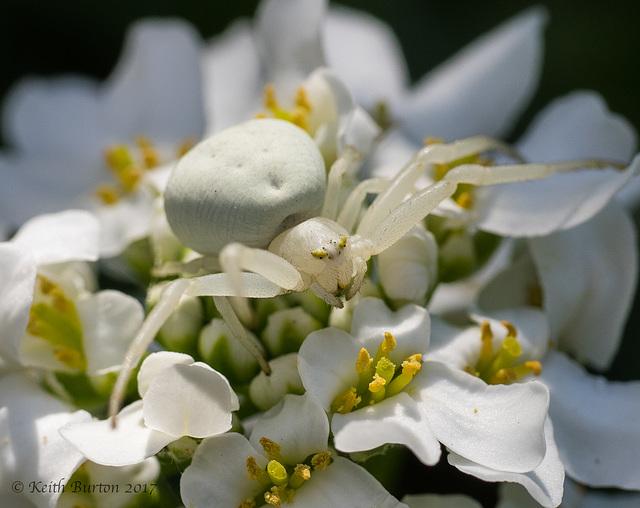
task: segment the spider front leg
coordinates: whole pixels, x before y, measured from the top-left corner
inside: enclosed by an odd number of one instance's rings
[[[226,274],[219,273],[189,279],[183,278],[169,282],[162,292],[160,298],[145,320],[141,328],[128,349],[121,369],[113,389],[109,404],[109,416],[116,416],[121,406],[125,395],[126,387],[134,369],[165,322],[178,307],[180,299],[183,295],[196,296],[212,296],[221,315],[235,336],[257,359],[265,373],[270,371],[261,344],[253,341],[242,326],[233,310],[225,297],[238,295]],[[255,298],[269,298],[287,291],[257,274],[245,273],[240,275],[243,289],[241,296]],[[116,425],[115,417],[112,426]]]

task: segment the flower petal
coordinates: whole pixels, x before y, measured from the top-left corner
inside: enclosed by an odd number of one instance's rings
[[[59,263],[69,261],[94,261],[98,259],[98,241],[99,227],[97,219],[91,213],[80,210],[66,210],[66,211],[34,217],[22,226],[11,241],[15,245],[29,252],[34,256],[37,265],[41,265]]]
[[[454,453],[449,453],[448,462],[463,472],[489,482],[513,482],[523,485],[529,493],[540,505],[550,508],[559,506],[563,498],[563,488],[565,476],[563,465],[559,458],[558,451],[553,438],[553,428],[548,417],[545,423],[546,452],[543,461],[532,471],[525,473],[513,473],[493,470],[472,462]]]
[[[112,429],[112,419],[68,424],[59,429],[60,434],[88,459],[99,464],[110,466],[120,466],[136,464],[154,455],[165,446],[177,438],[150,428],[144,424],[142,414],[143,410],[141,399],[123,408],[117,416],[117,427]]]
[[[321,406],[309,396],[286,394],[280,403],[261,415],[251,433],[250,441],[256,449],[261,449],[260,438],[265,437],[283,446],[280,452],[286,463],[291,464],[302,463],[309,455],[328,450],[329,424],[328,418]]]
[[[356,507],[373,506],[382,508],[405,507],[406,505],[400,502],[385,490],[381,484],[369,473],[360,466],[343,457],[333,457],[333,462],[325,469],[312,471],[311,479],[296,492],[295,505],[304,508],[333,508],[337,506],[347,506]]]
[[[555,231],[574,227],[588,220],[601,210],[612,198],[620,190],[636,175],[640,172],[640,155],[637,155],[626,169],[621,171],[613,168],[601,169],[590,169],[561,174],[556,174],[541,180],[493,185],[482,189],[482,202],[486,204],[483,209],[479,209],[477,224],[478,228],[505,236],[526,237],[547,235]]]
[[[0,322],[3,328],[2,337],[0,344],[0,367],[20,366],[21,362],[20,352],[21,344],[29,319],[30,310],[33,300],[33,294],[36,277],[36,266],[32,256],[10,243],[1,243],[0,248]]]
[[[330,9],[323,27],[323,40],[327,62],[346,81],[360,104],[371,112],[379,103],[394,103],[407,87],[409,80],[409,74],[400,45],[391,28],[381,21],[366,13],[344,8],[338,6]]]
[[[77,302],[77,309],[83,328],[83,342],[84,350],[87,361],[87,375],[102,374],[118,369],[122,363],[129,345],[142,324],[144,312],[139,302],[134,298],[119,292],[107,290],[98,293],[85,300]]]
[[[144,397],[154,377],[164,368],[177,363],[188,365],[194,364],[194,360],[190,355],[171,351],[161,351],[150,354],[143,362],[140,367],[137,378],[138,387],[138,391],[141,397]]]
[[[437,439],[448,448],[470,460],[494,469],[522,473],[530,471],[539,465],[544,457],[545,445],[543,428],[549,402],[549,393],[545,385],[536,381],[506,385],[486,385],[483,381],[460,370],[455,370],[436,362],[425,362],[422,369],[413,381],[420,387],[412,392],[412,396],[428,420]]]
[[[354,452],[371,450],[385,444],[401,444],[408,447],[424,464],[433,465],[437,463],[441,454],[440,444],[431,430],[427,419],[418,409],[414,400],[406,393],[402,392],[395,396],[373,405],[344,415],[335,413],[332,417],[332,431],[334,435],[334,444],[338,450],[349,453]]]
[[[640,454],[640,428],[637,423],[640,419],[640,381],[622,382],[611,382],[602,377],[590,375],[577,364],[561,353],[550,351],[546,357],[541,378],[549,387],[551,398],[549,413],[554,425],[555,439],[568,476],[584,484],[596,487],[616,487],[640,490],[640,470],[637,465]]]
[[[638,277],[638,251],[635,227],[627,211],[612,201],[606,208],[589,221],[575,228],[543,237],[530,239],[531,253],[542,285],[544,306],[551,328],[551,338],[561,350],[570,354],[581,363],[586,363],[599,369],[606,369],[613,360],[618,348],[633,301]]]
[[[186,22],[175,19],[152,19],[137,22],[128,32],[123,52],[118,65],[104,85],[104,95],[103,110],[106,141],[110,143],[128,141],[141,134],[156,140],[178,143],[190,136],[200,137],[204,131],[204,114],[202,106],[200,63],[200,41],[194,28]]]
[[[255,457],[258,467],[265,468],[268,461],[266,457],[255,450],[246,438],[236,433],[229,433],[216,436],[204,440],[195,451],[192,462],[186,469],[181,477],[180,490],[183,503],[187,506],[195,508],[215,506],[239,506],[246,500],[254,497],[263,492],[264,488],[261,483],[250,479],[247,473],[246,459],[250,456]]]
[[[235,398],[225,378],[206,364],[198,362],[190,365],[174,364],[160,370],[152,380],[143,398],[143,411],[145,424],[149,427],[164,433],[177,437],[185,435],[199,438],[211,436],[225,432],[231,428],[231,412]]]
[[[604,100],[596,92],[578,91],[557,99],[545,108],[533,121],[526,132],[517,144],[517,150],[527,160],[538,162],[550,162],[593,157],[625,163],[631,159],[637,149],[637,137],[633,128],[626,119],[609,111]]]
[[[542,31],[547,17],[544,10],[536,7],[527,10],[499,26],[462,50],[448,61],[428,74],[417,83],[412,92],[398,108],[397,115],[401,122],[401,129],[417,143],[421,144],[425,136],[442,137],[449,141],[480,134],[498,137],[506,134],[535,91],[540,73],[542,57]]]

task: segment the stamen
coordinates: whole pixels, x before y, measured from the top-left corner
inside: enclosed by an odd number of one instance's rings
[[[280,454],[281,446],[277,443],[265,437],[260,437],[259,441],[264,451],[271,460],[278,460],[283,461],[283,460]]]
[[[273,484],[277,486],[286,485],[288,482],[289,476],[285,468],[279,461],[275,460],[271,460],[267,465],[267,469],[266,470],[269,477]]]
[[[330,458],[331,452],[327,451],[323,451],[316,454],[312,457],[311,462],[312,467],[316,470],[324,470],[330,464],[331,460]]]

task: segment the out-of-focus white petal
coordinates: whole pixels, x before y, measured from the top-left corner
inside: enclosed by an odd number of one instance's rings
[[[530,248],[543,291],[543,302],[551,328],[551,338],[560,350],[567,352],[579,361],[603,370],[610,365],[617,351],[628,315],[632,305],[638,277],[638,253],[635,227],[627,211],[612,201],[608,206],[588,222],[574,228],[544,237],[530,239]]]
[[[190,365],[176,363],[160,370],[152,380],[143,398],[143,411],[145,424],[151,428],[173,436],[176,438],[184,435],[201,438],[225,432],[231,428],[231,413],[235,399],[225,378],[206,364],[198,362]]]
[[[65,424],[73,425],[90,420],[91,415],[85,411],[78,411],[71,413],[72,409],[57,398],[46,392],[23,372],[4,376],[0,382],[0,437],[2,444],[0,448],[0,492],[10,492],[13,482],[20,481],[25,486],[21,496],[17,494],[8,498],[12,500],[10,506],[18,505],[22,496],[26,497],[37,506],[53,508],[61,493],[61,489],[34,494],[29,487],[30,482],[40,482],[44,485],[55,484],[61,480],[65,483],[84,460],[83,456],[58,434],[58,429]]]
[[[313,471],[309,482],[298,490],[295,497],[295,504],[303,508],[366,507],[395,508],[406,507],[406,505],[400,502],[387,492],[377,480],[362,467],[343,457],[333,457],[333,461],[326,469]]]
[[[640,454],[640,381],[620,382],[608,381],[602,377],[591,375],[562,353],[550,351],[545,359],[541,380],[549,386],[551,397],[549,413],[554,425],[555,439],[568,476],[584,484],[596,487],[615,487],[640,490],[640,470],[637,465]]]
[[[118,65],[104,85],[102,111],[104,126],[104,143],[114,143],[131,140],[136,135],[142,134],[156,140],[179,142],[189,136],[200,137],[204,131],[204,112],[202,106],[202,96],[200,66],[200,41],[194,28],[186,22],[176,19],[145,19],[134,24],[127,34],[122,55]]]
[[[36,264],[41,265],[59,263],[69,261],[95,261],[98,257],[98,241],[99,227],[97,219],[90,212],[79,210],[69,210],[61,212],[37,216],[25,223],[11,240],[13,244],[31,253],[35,259]]]
[[[256,14],[256,38],[259,49],[262,53],[267,81],[273,83],[279,96],[293,99],[296,87],[316,68],[324,65],[324,59],[321,36],[321,27],[327,7],[327,0],[299,0],[293,3],[286,0],[269,0],[261,3]]]
[[[204,440],[197,448],[191,463],[185,470],[181,478],[180,489],[182,500],[185,505],[195,508],[204,508],[212,506],[239,506],[246,500],[260,494],[264,489],[261,483],[250,479],[247,473],[246,459],[251,456],[256,459],[258,467],[264,468],[269,460],[261,452],[257,451],[246,438],[239,434],[233,433],[219,435]]]
[[[107,290],[98,293],[84,300],[78,301],[76,306],[82,327],[84,353],[87,361],[87,375],[102,374],[118,369],[124,360],[127,349],[142,324],[144,313],[141,305],[135,298],[116,291]]]
[[[553,175],[541,180],[493,185],[477,189],[482,196],[483,206],[477,210],[478,215],[477,226],[481,229],[505,236],[526,237],[547,235],[555,231],[572,228],[588,220],[605,207],[615,194],[640,172],[640,155],[637,155],[625,170],[611,169],[590,169],[567,173]]]
[[[479,134],[500,137],[508,131],[536,89],[541,67],[542,55],[542,30],[546,21],[546,12],[535,6],[499,26],[459,52],[448,61],[421,79],[410,94],[397,108],[396,114],[401,123],[400,128],[417,143],[421,143],[425,136],[442,137],[449,141]]]
[[[394,103],[406,88],[409,80],[408,70],[399,43],[389,26],[377,19],[365,13],[340,7],[330,8],[323,27],[323,36],[324,48],[328,65],[337,70],[338,74],[346,81],[361,105],[371,112],[378,103]]]
[[[306,395],[296,395],[286,394],[280,403],[264,413],[256,423],[251,433],[250,441],[257,450],[261,446],[259,441],[263,436],[282,446],[280,453],[286,463],[291,464],[301,463],[310,455],[326,450],[328,446],[329,426],[329,421],[322,407],[310,397]]]
[[[551,162],[592,157],[624,163],[628,162],[637,150],[637,136],[633,128],[625,118],[609,111],[605,102],[596,92],[578,91],[557,99],[547,106],[533,121],[526,132],[516,145],[518,152],[527,160],[534,162]]]
[[[437,362],[426,362],[414,380],[418,387],[411,394],[426,417],[437,439],[448,448],[470,460],[494,469],[522,473],[530,471],[540,464],[544,457],[545,445],[543,428],[549,402],[549,392],[544,384],[536,381],[521,384],[501,385],[491,385],[462,371]]]
[[[102,147],[99,116],[100,112],[98,86],[96,81],[76,76],[67,76],[50,79],[28,78],[19,82],[7,97],[3,117],[3,126],[8,143],[16,148],[29,154],[52,158],[72,155],[81,158],[90,158],[95,161]]]
[[[112,429],[112,419],[77,423],[70,423],[59,429],[60,434],[88,459],[99,464],[110,466],[120,466],[136,464],[154,455],[165,446],[177,438],[152,429],[144,424],[142,414],[142,401],[139,400],[122,409],[117,416],[117,427]]]
[[[472,462],[454,453],[449,453],[448,462],[465,473],[475,476],[485,481],[494,482],[513,482],[523,485],[534,499],[541,505],[547,508],[559,506],[563,499],[563,488],[565,476],[563,465],[559,458],[558,451],[553,438],[553,428],[551,422],[547,417],[545,424],[546,452],[543,461],[532,471],[524,473],[513,473],[493,470]]]
[[[20,353],[21,341],[28,323],[30,310],[33,300],[33,295],[36,276],[36,265],[34,259],[27,253],[10,243],[1,243],[0,248],[0,322],[3,328],[0,344],[0,366],[7,367],[17,366],[21,364]]]
[[[206,115],[207,134],[211,134],[253,117],[260,109],[262,97],[262,82],[258,52],[249,21],[239,20],[234,23],[223,33],[209,42],[202,58],[202,69],[204,84],[204,104]]]
[[[344,415],[335,413],[332,418],[332,431],[334,435],[334,443],[337,449],[344,452],[353,452],[370,450],[388,443],[400,444],[408,447],[416,456],[419,460],[428,465],[433,465],[437,463],[441,454],[441,446],[431,430],[426,417],[418,410],[416,402],[406,393],[400,393],[395,396],[373,405]]]

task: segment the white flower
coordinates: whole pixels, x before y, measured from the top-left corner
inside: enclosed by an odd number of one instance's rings
[[[62,436],[75,446],[87,459],[102,465],[118,466],[136,464],[154,455],[169,443],[185,436],[200,438],[224,433],[231,428],[232,412],[239,408],[238,400],[226,378],[204,363],[196,362],[188,355],[170,352],[152,353],[143,363],[138,374],[138,390],[142,399],[125,407],[116,415],[117,427],[113,428],[113,418],[79,424],[70,424],[59,430]]]
[[[15,227],[36,214],[59,211],[70,206],[95,210],[103,223],[102,254],[116,255],[132,241],[146,235],[152,220],[155,196],[163,180],[146,170],[141,180],[138,173],[142,168],[177,157],[180,146],[188,136],[199,138],[204,130],[197,37],[191,27],[180,21],[146,20],[135,25],[128,35],[122,60],[104,84],[86,78],[71,76],[48,79],[28,79],[18,84],[7,100],[4,117],[7,139],[13,149],[0,157],[0,173],[3,184],[0,190],[0,219]],[[111,179],[107,167],[114,173],[117,185],[101,189],[105,202],[118,199],[112,206],[103,205],[94,197],[99,185]],[[135,136],[144,136],[132,147]]]
[[[360,301],[355,309],[350,335],[340,330],[329,328],[312,333],[304,342],[299,353],[299,370],[305,388],[332,416],[332,429],[336,448],[345,452],[370,450],[387,443],[405,444],[424,464],[432,465],[438,462],[441,452],[440,443],[470,460],[494,469],[521,473],[531,471],[543,460],[545,448],[543,427],[548,405],[548,390],[540,383],[506,386],[489,386],[479,379],[439,362],[421,361],[429,344],[430,319],[425,309],[414,305],[406,305],[394,314],[380,300],[369,298]],[[395,375],[396,367],[403,363],[402,374]]]
[[[332,456],[328,451],[329,422],[322,408],[307,396],[286,395],[282,402],[262,415],[255,424],[249,440],[236,432],[205,439],[196,450],[191,464],[184,472],[181,482],[181,496],[186,506],[241,506],[255,499],[259,506],[268,495],[274,505],[276,499],[301,507],[315,507],[405,506],[394,498],[366,471],[345,458]]]
[[[640,382],[611,382],[600,377],[591,375],[564,354],[548,348],[548,333],[545,316],[538,310],[530,308],[519,308],[493,312],[491,318],[477,316],[473,319],[484,325],[461,330],[434,319],[432,351],[429,357],[479,376],[489,382],[527,380],[529,374],[536,373],[539,380],[548,386],[550,394],[549,416],[553,426],[553,438],[558,448],[547,445],[547,461],[551,452],[561,461],[567,474],[576,480],[587,485],[639,489],[640,430],[636,424],[640,411]],[[561,467],[543,463],[534,472],[538,478],[505,479],[522,483],[540,503],[541,489],[546,489],[551,501],[556,500],[561,482],[559,476]],[[501,358],[496,367],[484,372],[478,366],[482,358],[493,356]],[[491,340],[491,348],[483,346],[486,338]],[[500,366],[504,367],[502,374],[495,370]],[[539,486],[531,485],[534,480]]]
[[[7,375],[0,379],[0,503],[4,506],[24,506],[55,507],[62,491],[62,487],[84,460],[83,456],[58,434],[58,429],[66,423],[88,421],[92,417],[85,411],[75,411],[65,403],[45,391],[23,371]],[[32,488],[38,489],[33,493]]]
[[[0,357],[6,368],[40,367],[50,371],[85,372],[90,375],[107,373],[119,367],[129,343],[142,322],[143,314],[141,305],[132,297],[110,290],[91,293],[93,283],[85,266],[76,262],[96,260],[98,256],[98,223],[88,211],[69,211],[36,217],[25,223],[11,241],[0,244],[0,320],[5,328],[0,350]]]

